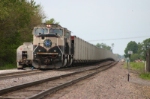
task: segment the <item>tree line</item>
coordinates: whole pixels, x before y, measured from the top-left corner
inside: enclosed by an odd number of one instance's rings
[[[126,58],[129,57],[128,51],[132,51],[133,53],[130,58],[132,62],[133,61],[134,61],[138,59],[143,60],[147,59],[146,58],[146,52],[149,48],[150,50],[150,38],[143,40],[143,42],[139,43],[141,42],[136,43],[135,41],[130,41],[127,45],[124,51],[126,53],[124,55]]]
[[[6,64],[11,64],[16,63],[16,51],[17,47],[21,45],[23,42],[32,41],[32,31],[33,27],[41,23],[45,16],[42,10],[41,11],[41,6],[37,4],[36,3],[34,0],[29,1],[25,0],[1,0],[0,3],[0,66],[4,66]]]
[[[34,0],[1,0],[0,3],[0,67],[8,64],[12,64],[16,65],[16,49],[25,42],[32,42],[33,38],[32,33],[33,27],[38,25],[42,23],[42,20],[46,18],[46,17],[43,10],[42,9],[41,5],[37,4],[36,3]],[[105,45],[107,44],[101,43],[99,43],[95,46],[102,48],[113,51],[112,50],[112,47]],[[56,22],[54,18],[45,21],[45,23],[50,24],[59,24],[59,22]],[[113,44],[112,44],[113,46],[115,45]]]
[[[107,45],[104,43],[97,43],[96,46],[100,48],[106,49],[112,51],[114,46],[114,44],[113,42],[111,46]]]
[[[41,5],[37,4],[36,3],[34,0],[1,0],[0,3],[0,67],[3,66],[10,65],[10,64],[15,66],[16,64],[16,49],[25,42],[32,42],[33,40],[32,32],[33,28],[34,27],[42,23],[43,19],[47,18],[46,17],[44,12],[42,9]],[[49,19],[51,20],[47,20],[43,23],[52,24],[59,24],[59,22],[56,22],[54,18]]]

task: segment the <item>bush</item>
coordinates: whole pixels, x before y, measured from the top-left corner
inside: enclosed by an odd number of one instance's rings
[[[16,68],[16,65],[14,64],[10,64],[8,63],[2,66],[0,66],[0,70],[11,69]]]

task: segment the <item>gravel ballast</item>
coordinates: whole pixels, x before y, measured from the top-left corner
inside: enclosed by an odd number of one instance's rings
[[[138,83],[133,83],[133,79],[134,81],[136,80],[134,76],[131,76],[130,79],[132,81],[128,82],[127,77],[128,72],[123,66],[121,62],[118,63],[118,64],[108,70],[101,72],[96,75],[71,86],[57,92],[53,94],[46,97],[44,98],[47,99],[149,99],[150,97],[149,95],[150,91],[150,86],[146,85],[142,85],[137,82]]]
[[[43,79],[49,78],[50,77],[59,76],[65,74],[72,73],[68,71],[67,72],[65,71],[59,71],[61,72],[55,71],[50,71],[52,72],[42,73],[44,74],[38,73],[40,74],[33,75],[22,77],[18,77],[10,79],[6,79],[5,81],[5,79],[0,81],[0,90],[6,88],[18,85],[31,82],[36,81]]]
[[[31,82],[40,80],[48,78],[62,75],[75,72],[77,71],[81,71],[87,69],[93,68],[94,67],[101,66],[101,65],[110,63],[112,62],[107,62],[109,63],[103,63],[98,65],[86,67],[79,67],[75,69],[67,70],[61,70],[63,71],[55,70],[51,70],[47,72],[46,71],[44,72],[43,70],[43,73],[41,73],[34,75],[22,76],[14,78],[15,77],[13,77],[9,79],[4,79],[0,80],[0,90],[2,90],[2,89],[18,85]],[[5,73],[9,73],[6,71],[15,72],[19,72],[19,69],[18,71],[10,70],[1,70],[0,72],[4,71],[2,72]]]

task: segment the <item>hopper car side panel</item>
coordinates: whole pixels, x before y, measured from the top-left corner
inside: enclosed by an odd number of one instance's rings
[[[96,62],[107,59],[111,59],[114,60],[112,59],[116,60],[116,55],[114,55],[111,51],[100,48],[97,47],[83,40],[78,37],[74,37],[74,63],[85,63]]]

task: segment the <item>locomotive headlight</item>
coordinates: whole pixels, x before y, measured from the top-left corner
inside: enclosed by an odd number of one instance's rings
[[[52,43],[51,40],[47,39],[44,41],[44,46],[47,47],[51,47]]]

